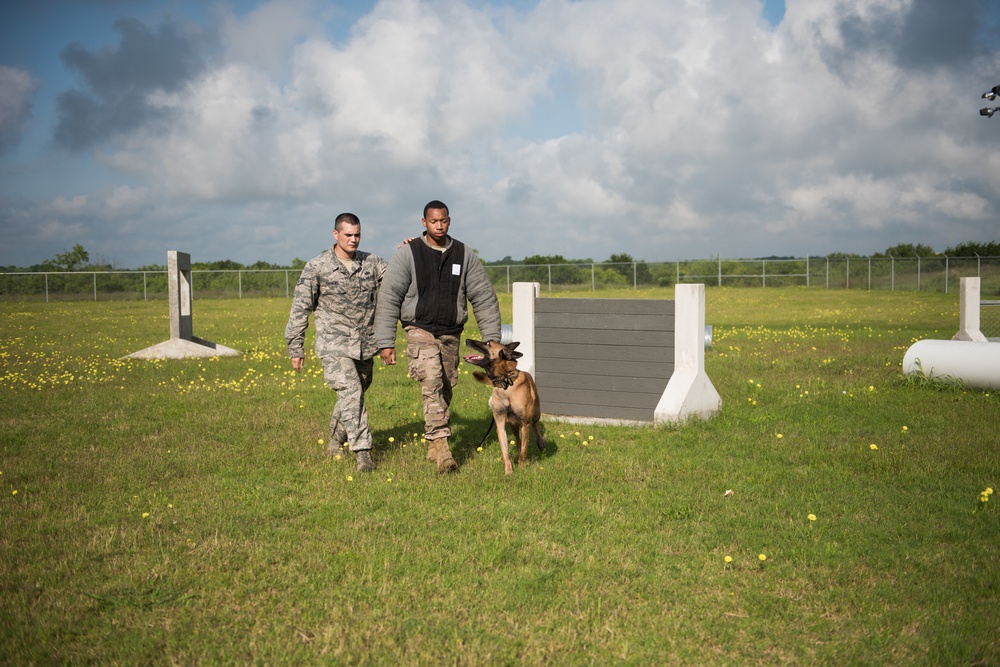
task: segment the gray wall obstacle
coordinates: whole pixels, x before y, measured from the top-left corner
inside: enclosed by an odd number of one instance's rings
[[[128,355],[124,358],[149,359],[178,359],[198,357],[237,356],[242,353],[237,350],[193,336],[193,320],[192,316],[193,296],[191,281],[191,262],[189,253],[175,251],[167,251],[168,297],[170,321],[169,326],[169,340]]]
[[[721,399],[704,370],[705,327],[704,320],[705,285],[676,285],[674,300],[538,298],[539,283],[514,283],[513,288],[513,339],[522,343],[518,349],[524,354],[517,367],[532,373],[539,388],[543,413],[549,418],[583,422],[641,423],[681,422],[691,417],[709,418],[721,408]]]

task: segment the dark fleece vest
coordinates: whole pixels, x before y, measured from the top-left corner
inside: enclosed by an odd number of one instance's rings
[[[413,254],[415,276],[418,294],[414,322],[402,322],[403,326],[416,326],[437,336],[444,335],[460,335],[464,325],[458,321],[458,300],[464,280],[465,246],[460,242],[452,239],[451,246],[443,252],[430,248],[423,240],[416,240],[408,244]]]

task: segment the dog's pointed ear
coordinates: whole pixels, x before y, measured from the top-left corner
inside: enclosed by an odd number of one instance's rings
[[[508,350],[512,351],[516,349],[519,345],[519,341],[514,341],[512,342],[507,344],[506,346]]]
[[[522,352],[514,351],[509,353],[509,358],[512,360],[516,360],[524,356]]]

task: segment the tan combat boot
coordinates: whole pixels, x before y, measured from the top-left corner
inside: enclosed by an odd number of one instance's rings
[[[433,439],[428,441],[427,459],[436,463],[438,458],[438,452],[440,448],[440,439]]]
[[[428,454],[428,458],[436,462],[438,473],[447,473],[457,471],[457,463],[452,456],[448,444],[447,437],[430,441]]]

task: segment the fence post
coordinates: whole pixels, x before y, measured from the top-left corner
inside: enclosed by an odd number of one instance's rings
[[[762,261],[762,288],[766,287],[766,259],[765,259],[763,260]]]
[[[849,265],[850,257],[845,255],[846,264],[845,275],[846,289],[850,290],[850,282]]]
[[[551,263],[547,265],[548,273],[548,291],[551,292],[552,288]]]
[[[146,273],[147,272],[143,271],[143,287],[144,301],[148,301],[147,294],[147,286]]]
[[[722,285],[722,266],[721,253],[718,257],[718,286],[721,287]]]
[[[893,257],[890,251],[889,254],[891,262],[891,291],[894,291],[895,280],[894,259],[894,255]]]
[[[97,299],[97,272],[95,272],[97,271],[93,272],[93,284],[94,300],[96,303]]]
[[[810,285],[810,260],[807,254],[806,261],[806,286],[809,287]]]
[[[676,277],[675,284],[678,284],[680,281],[680,276],[679,259],[677,259],[676,262]]]
[[[948,274],[949,272],[949,259],[947,255],[945,255],[945,293],[948,294],[948,290],[949,284],[948,280],[949,278]]]
[[[238,270],[238,298],[241,299],[242,297],[242,270]]]
[[[633,261],[633,288],[637,290],[637,269],[636,267],[637,265],[635,261]]]

